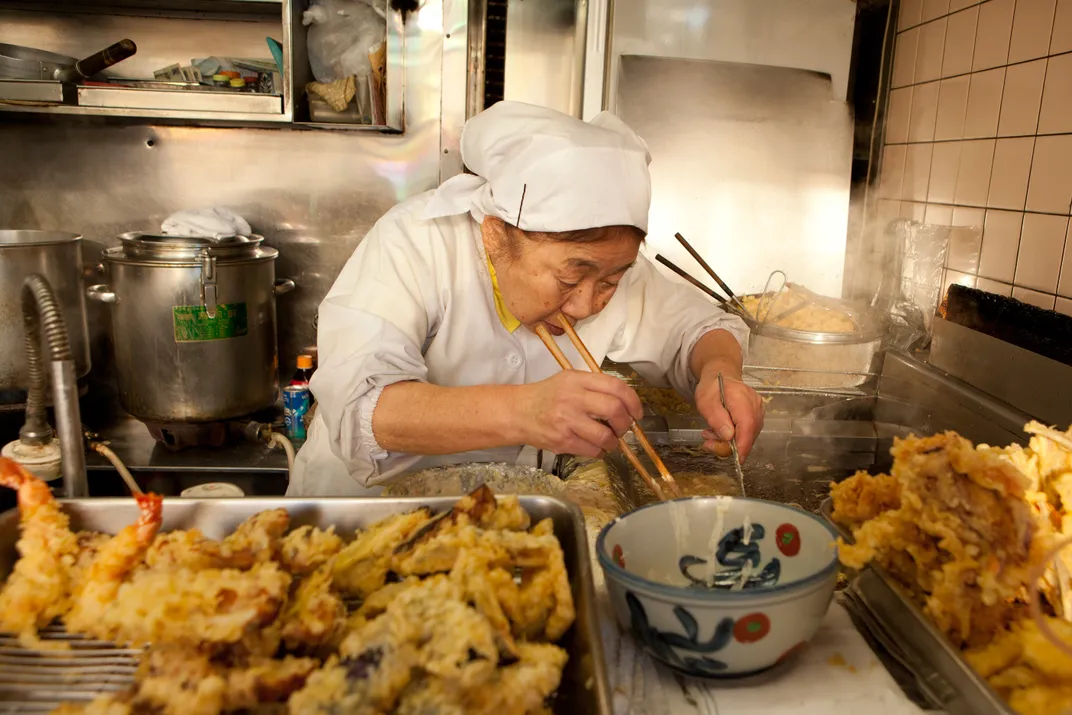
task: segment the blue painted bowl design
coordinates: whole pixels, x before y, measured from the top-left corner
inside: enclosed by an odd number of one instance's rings
[[[651,505],[620,517],[603,529],[597,541],[597,552],[618,621],[630,629],[640,644],[656,658],[686,675],[709,678],[742,677],[766,670],[797,651],[815,634],[832,597],[838,570],[834,531],[819,517],[778,503],[743,498],[719,497],[683,499]]]

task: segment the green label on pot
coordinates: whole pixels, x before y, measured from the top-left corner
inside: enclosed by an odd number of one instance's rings
[[[248,334],[247,308],[245,303],[217,305],[214,317],[210,317],[203,306],[173,306],[174,335],[177,343],[218,340],[244,336]]]

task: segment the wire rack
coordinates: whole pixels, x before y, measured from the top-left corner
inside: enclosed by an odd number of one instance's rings
[[[0,713],[49,713],[64,702],[86,702],[103,693],[123,690],[131,685],[142,650],[119,647],[112,643],[69,634],[61,626],[50,626],[40,632],[39,636],[46,644],[67,644],[67,648],[32,650],[20,645],[16,636],[0,632]]]

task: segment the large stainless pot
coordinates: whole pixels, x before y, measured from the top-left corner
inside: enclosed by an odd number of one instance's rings
[[[110,284],[89,287],[89,298],[113,305],[112,326],[120,401],[125,410],[143,421],[161,423],[218,421],[246,415],[273,404],[278,396],[278,364],[275,296],[295,287],[291,280],[275,280],[274,264],[279,252],[261,245],[264,238],[253,236],[216,240],[131,233],[120,236],[121,245],[102,252]]]
[[[74,357],[77,377],[84,377],[91,369],[82,278],[81,236],[73,233],[33,230],[0,230],[0,402],[21,401],[28,384],[21,302],[24,279],[31,274],[40,274],[48,281],[62,309]]]

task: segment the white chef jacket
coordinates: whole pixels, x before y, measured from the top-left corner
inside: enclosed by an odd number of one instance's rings
[[[518,462],[523,445],[448,455],[426,456],[383,452],[372,433],[372,415],[383,388],[396,382],[416,380],[447,387],[492,384],[528,384],[554,376],[560,369],[537,335],[523,327],[509,333],[498,317],[479,224],[468,213],[426,220],[423,216],[432,191],[399,204],[379,220],[348,261],[319,310],[318,337],[319,366],[309,386],[318,404],[306,444],[298,452],[287,496],[352,496],[378,493],[382,485],[421,468],[469,462]],[[722,311],[693,287],[665,278],[643,255],[625,275],[605,310],[577,324],[577,331],[598,363],[606,357],[629,365],[655,385],[670,385],[682,394],[692,395],[696,384],[687,364],[693,347],[702,335],[717,328],[731,331],[745,351],[748,329],[741,319]],[[565,336],[557,342],[576,367],[584,369],[583,360]]]

